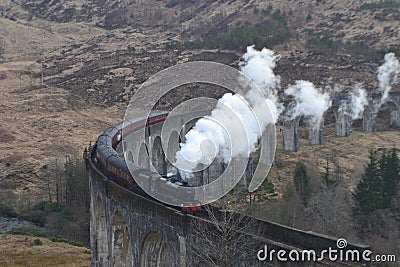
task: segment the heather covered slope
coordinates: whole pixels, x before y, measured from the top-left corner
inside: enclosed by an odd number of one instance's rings
[[[363,83],[368,92],[375,92],[378,85],[376,71],[383,61],[383,55],[390,50],[400,54],[400,1],[360,0],[351,1],[341,0],[270,0],[229,1],[223,0],[127,0],[121,1],[99,0],[52,1],[2,0],[0,7],[0,202],[13,206],[17,211],[49,199],[49,190],[55,196],[55,165],[62,166],[67,156],[81,158],[83,149],[108,127],[121,121],[129,98],[147,78],[161,70],[173,65],[189,61],[202,60],[215,61],[237,67],[247,45],[256,44],[257,48],[268,47],[282,55],[274,72],[281,76],[281,91],[296,80],[309,80],[319,87],[340,85],[347,86],[343,93],[356,83]],[[306,128],[300,128],[300,152],[282,152],[279,138],[276,162],[268,179],[273,182],[279,197],[288,192],[297,160],[303,160],[318,182],[328,159],[334,177],[339,177],[347,198],[361,177],[369,149],[400,147],[400,135],[398,130],[373,133],[360,133],[360,121],[349,138],[335,137],[332,119],[325,126],[325,146],[308,145]],[[43,241],[43,246],[31,247],[32,240],[0,235],[1,244],[20,244],[23,251],[0,247],[4,254],[0,258],[0,266],[6,262],[25,267],[26,262],[16,263],[17,258],[39,258],[47,262],[42,249],[52,254],[54,249],[47,248],[49,241]],[[313,222],[316,230],[330,234],[339,233],[330,224],[337,215],[331,211],[326,218],[316,214],[311,207],[305,215],[313,214],[320,219]],[[313,224],[297,218],[290,208],[283,206],[277,220],[289,225],[306,228]],[[331,198],[325,197],[325,191],[321,190],[314,204],[320,209],[330,211],[331,203],[346,203],[348,209],[352,201],[336,202],[334,192]],[[198,95],[197,87],[188,87],[180,95],[172,95],[160,104],[164,108],[170,107],[174,100],[180,100]],[[71,253],[78,256],[76,265],[69,265],[62,261],[48,264],[65,266],[89,265],[88,255],[76,251]],[[270,219],[280,210],[272,204],[261,201],[258,205],[268,209],[263,215]],[[387,239],[379,237],[378,247],[393,246]],[[349,237],[356,233],[354,228],[348,228]],[[392,90],[400,90],[397,83]],[[387,229],[398,229],[388,224]]]
[[[74,23],[79,22],[86,23],[105,29],[114,29],[130,27],[142,30],[152,30],[160,32],[168,31],[173,36],[181,36],[187,39],[191,39],[235,27],[238,23],[248,21],[255,24],[268,20],[278,10],[287,17],[288,27],[301,37],[307,32],[312,32],[317,36],[326,36],[345,42],[362,42],[377,49],[386,46],[398,46],[400,30],[397,26],[400,13],[400,5],[398,1],[364,1],[360,0],[352,1],[337,0],[333,1],[318,0],[314,1],[300,0],[295,1],[287,0],[282,0],[263,1],[259,0],[247,1],[198,1],[163,0],[135,1],[99,1],[95,0],[83,1],[51,1],[47,0],[35,1],[3,1],[0,6],[3,16],[17,20],[22,18],[30,21],[39,19],[59,23]],[[302,41],[295,44],[302,45]]]
[[[0,41],[4,50],[0,67],[1,92],[0,99],[2,121],[0,147],[2,151],[0,167],[2,171],[0,187],[7,192],[20,193],[33,188],[44,189],[44,180],[42,168],[54,161],[55,157],[62,158],[66,155],[76,155],[104,129],[122,119],[124,108],[130,97],[145,80],[156,72],[172,65],[192,60],[212,60],[237,67],[240,56],[244,53],[245,45],[257,42],[252,35],[240,35],[248,29],[253,34],[265,38],[259,41],[283,56],[274,71],[281,76],[283,88],[299,79],[309,80],[319,86],[339,84],[352,85],[361,81],[370,92],[377,86],[376,69],[382,62],[382,53],[388,49],[398,49],[399,32],[398,19],[400,10],[395,3],[383,5],[375,4],[366,5],[364,1],[183,1],[176,0],[162,1],[21,1],[1,1],[0,6]],[[245,38],[235,49],[213,48],[209,43],[216,36],[226,41],[238,37]],[[269,31],[275,27],[286,30],[291,34],[271,45],[263,34],[263,30]],[[181,44],[177,49],[166,49],[170,43]],[[354,167],[360,163],[354,161]]]

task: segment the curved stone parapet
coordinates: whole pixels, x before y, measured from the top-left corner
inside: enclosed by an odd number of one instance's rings
[[[202,234],[211,236],[210,242],[221,242],[216,238],[212,239],[217,230],[211,222],[206,212],[200,212],[194,216],[182,213],[180,209],[174,208],[154,200],[139,190],[135,190],[134,181],[121,181],[117,179],[114,173],[105,166],[98,152],[100,146],[107,151],[107,159],[112,159],[122,166],[127,166],[124,158],[119,155],[118,151],[124,139],[121,135],[122,123],[107,130],[98,140],[97,144],[93,148],[87,162],[91,200],[90,205],[90,233],[92,252],[92,266],[196,266],[201,260],[196,252],[194,236],[196,235],[191,225],[204,225],[210,232]],[[270,249],[290,251],[291,250],[314,249],[318,251],[328,247],[335,248],[337,239],[315,233],[303,231],[278,224],[244,216],[253,222],[245,231],[236,233],[251,237],[251,247],[244,247],[241,251],[250,257],[238,259],[234,266],[266,266],[265,262],[258,261],[256,252],[266,246]],[[137,172],[147,176],[151,170],[164,171],[171,167],[164,163],[165,155],[161,152],[177,150],[168,146],[177,144],[182,135],[179,131],[172,131],[166,135],[170,138],[165,149],[160,149],[160,130],[165,119],[152,123],[144,121],[142,117],[138,117],[129,124],[146,128],[148,146],[143,142],[139,142],[128,147],[125,152],[127,160],[138,165]],[[348,247],[361,253],[370,248],[364,245],[349,244]],[[287,266],[288,262],[281,262],[273,261],[273,266]],[[324,259],[310,264],[322,266],[326,263]],[[223,214],[218,209],[214,209],[215,216],[219,218]],[[290,266],[304,266],[303,262],[292,262]],[[212,179],[212,170],[208,172],[208,178]],[[293,128],[294,134],[298,126],[295,122]],[[365,262],[349,265],[354,266],[365,264]],[[190,129],[190,125],[182,131],[186,132]],[[241,217],[237,214],[232,214],[237,217]],[[295,148],[296,144],[290,145]]]

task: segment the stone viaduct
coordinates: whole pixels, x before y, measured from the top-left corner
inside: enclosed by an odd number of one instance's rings
[[[380,106],[381,94],[372,94],[368,95],[368,104],[365,108],[362,119],[362,130],[366,132],[373,132],[378,130],[378,120],[380,116],[387,120],[388,128],[400,128],[400,92],[392,92],[389,96],[388,101],[381,105]],[[325,124],[333,119],[335,126],[335,131],[337,136],[346,137],[350,135],[351,127],[353,122],[350,116],[345,113],[344,110],[339,108],[344,104],[350,104],[350,97],[346,96],[338,96],[333,99],[331,107],[325,115]],[[294,120],[283,122],[282,137],[283,135],[283,149],[290,151],[299,151],[299,135],[298,131],[302,118],[297,118]],[[309,126],[309,140],[310,144],[317,144],[322,145],[324,142],[324,125],[319,125],[321,126],[313,127]],[[333,114],[330,118],[326,118]]]
[[[92,266],[203,266],[196,253],[193,243],[193,223],[199,223],[210,224],[207,214],[195,215],[184,214],[178,209],[167,206],[148,197],[145,193],[135,192],[121,185],[111,177],[108,172],[99,167],[95,146],[91,152],[91,156],[87,161],[87,169],[90,183],[91,205],[91,214],[90,227],[92,254]],[[239,260],[234,266],[338,266],[338,262],[333,264],[326,259],[311,263],[287,263],[274,261],[269,263],[257,261],[257,251],[267,245],[269,249],[298,250],[312,249],[319,252],[330,247],[335,249],[337,239],[311,232],[304,231],[269,222],[250,218],[256,227],[248,228],[244,234],[251,237],[255,242],[253,248],[249,248],[251,257]],[[175,154],[185,134],[195,122],[192,115],[186,117],[182,115],[179,123],[175,121],[170,124],[186,125],[182,128],[171,127],[163,134],[165,121],[143,127],[145,132],[144,137],[149,145],[139,138],[136,142],[128,146],[119,139],[116,147],[110,147],[116,153],[121,153],[121,146],[125,146],[126,159],[144,169],[149,169],[165,175],[172,167],[165,158]],[[374,109],[375,103],[380,99],[380,95],[369,95],[369,106],[364,113],[362,127],[364,131],[375,131],[379,112],[387,111],[390,127],[400,127],[400,93],[391,93],[389,102],[382,106],[380,110]],[[341,113],[338,108],[341,104],[350,99],[343,97],[338,97],[333,100],[333,109],[337,135],[346,136],[350,135],[351,121],[347,115]],[[284,123],[283,134],[283,149],[297,151],[299,147],[298,134],[300,119]],[[223,166],[217,162],[199,177],[199,182],[203,183],[205,179],[211,179],[219,174]],[[323,126],[318,129],[310,129],[310,142],[314,144],[323,144]],[[347,249],[354,249],[361,253],[370,247],[358,244],[348,244]],[[353,263],[345,262],[345,266],[358,266],[362,263]],[[203,114],[197,114],[198,118]]]
[[[92,201],[91,202],[91,219],[90,224],[91,230],[92,266],[172,266],[207,266],[197,256],[193,243],[192,232],[194,228],[190,227],[195,220],[205,224],[207,220],[199,217],[181,213],[180,211],[130,191],[109,179],[97,169],[94,163],[89,160],[88,165]],[[254,219],[253,224],[257,226],[245,233],[254,239],[254,248],[247,248],[248,257],[238,260],[235,266],[334,266],[327,260],[321,260],[314,263],[288,263],[275,261],[269,262],[260,262],[257,258],[257,252],[267,244],[269,250],[297,250],[312,249],[319,252],[330,247],[335,248],[337,239],[315,233],[299,230],[274,223]],[[349,244],[346,249],[357,250],[361,253],[370,247],[359,244]],[[343,263],[343,266],[362,266],[362,263]],[[199,233],[207,236],[210,232]],[[335,266],[341,266],[338,262]]]

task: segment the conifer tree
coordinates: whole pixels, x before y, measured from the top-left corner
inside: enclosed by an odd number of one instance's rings
[[[325,171],[325,172],[321,174],[321,177],[322,181],[327,188],[329,188],[335,185],[336,185],[336,180],[332,179],[330,173],[329,162],[327,159],[326,166],[324,167]]]
[[[380,169],[382,180],[382,208],[389,208],[391,203],[392,198],[396,195],[397,189],[397,185],[400,179],[400,162],[395,149],[388,150],[390,151],[385,151],[382,155],[380,159]]]
[[[382,194],[381,190],[382,186],[382,181],[379,168],[378,163],[375,152],[372,150],[370,150],[369,157],[369,162],[365,168],[365,170],[361,180],[358,184],[353,195],[354,200],[356,205],[353,211],[355,217],[362,215],[367,215],[374,211],[378,209],[382,206]]]
[[[298,161],[296,165],[294,176],[294,182],[297,193],[300,195],[303,200],[304,204],[308,199],[309,195],[309,178],[305,164],[301,161]]]

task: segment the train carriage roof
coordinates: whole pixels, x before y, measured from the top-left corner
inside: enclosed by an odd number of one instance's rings
[[[122,157],[118,154],[113,154],[108,160],[109,163],[121,168],[125,170],[128,170],[127,166],[123,157]]]
[[[111,156],[116,155],[118,155],[116,151],[105,146],[101,146],[97,148],[97,149],[103,157],[107,159],[108,158]]]
[[[112,138],[117,134],[119,130],[116,126],[113,126],[105,130],[103,134],[101,134],[109,137]],[[118,123],[117,127],[119,125]]]

